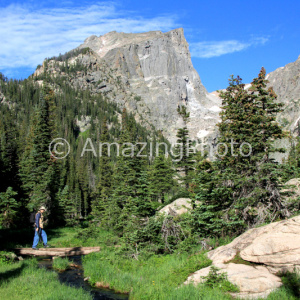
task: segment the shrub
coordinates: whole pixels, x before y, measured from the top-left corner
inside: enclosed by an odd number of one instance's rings
[[[13,253],[12,252],[0,251],[0,265],[3,264],[10,264],[14,262],[16,260],[17,256]]]
[[[237,286],[228,281],[227,274],[223,272],[217,272],[221,270],[215,266],[211,266],[210,270],[208,275],[202,277],[205,281],[204,285],[213,288],[217,287],[218,288],[225,292],[238,292],[239,290]]]

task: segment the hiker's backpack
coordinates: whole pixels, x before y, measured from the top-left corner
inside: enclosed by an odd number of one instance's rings
[[[38,213],[32,212],[30,215],[30,224],[33,226],[35,226],[35,222],[36,214]]]

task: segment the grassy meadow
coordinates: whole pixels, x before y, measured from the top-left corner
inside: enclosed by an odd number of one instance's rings
[[[77,300],[91,300],[92,298],[89,293],[81,289],[76,289],[60,283],[56,272],[43,269],[38,267],[38,263],[36,259],[27,259],[23,261],[14,263],[0,263],[0,299],[7,300],[38,300],[42,299],[49,300],[68,300],[72,299]]]
[[[206,251],[196,247],[188,252],[178,251],[172,254],[158,255],[152,255],[145,253],[136,253],[136,255],[129,255],[124,249],[121,239],[109,232],[100,229],[94,230],[90,229],[62,228],[63,229],[48,230],[49,242],[53,247],[94,246],[101,246],[101,252],[86,255],[83,259],[84,276],[89,278],[89,284],[112,289],[119,292],[130,294],[128,299],[171,300],[184,300],[197,299],[210,300],[233,299],[229,292],[235,291],[235,287],[229,284],[227,280],[217,281],[211,276],[210,285],[202,284],[197,287],[190,285],[186,286],[182,285],[190,274],[202,268],[209,266],[211,262],[205,255]],[[5,299],[91,299],[90,293],[59,283],[57,272],[37,268],[37,259],[27,259],[21,262],[12,262],[0,260],[0,295],[5,295]],[[289,277],[283,277],[284,286],[268,296],[267,300],[291,300],[298,299],[297,294],[300,290],[300,282],[299,277],[293,275]],[[54,259],[53,269],[62,271],[68,268],[68,260],[61,258]],[[15,237],[26,236],[25,232],[16,232]],[[30,244],[21,240],[18,246],[29,246]],[[211,241],[216,244],[225,243],[226,239],[221,241]]]

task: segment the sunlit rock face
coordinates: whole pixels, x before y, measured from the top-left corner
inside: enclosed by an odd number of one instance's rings
[[[164,33],[157,31],[135,34],[111,32],[99,37],[95,36],[88,37],[79,48],[89,47],[95,52],[99,60],[103,60],[112,69],[114,74],[119,76],[121,82],[126,85],[126,92],[123,98],[117,93],[117,101],[124,101],[130,111],[138,111],[140,116],[159,130],[172,142],[176,141],[177,129],[183,126],[182,118],[178,115],[177,110],[178,105],[186,105],[190,115],[188,126],[192,140],[198,140],[208,139],[214,135],[215,126],[219,119],[220,106],[221,102],[219,98],[213,94],[208,94],[192,64],[188,44],[184,36],[183,28]],[[131,93],[139,96],[130,98]]]

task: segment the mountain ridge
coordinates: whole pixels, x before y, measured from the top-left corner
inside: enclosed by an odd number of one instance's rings
[[[188,125],[192,139],[201,139],[207,135],[214,133],[214,130],[209,131],[208,129],[214,127],[218,120],[219,104],[219,99],[209,95],[207,91],[201,82],[199,75],[193,67],[187,41],[186,41],[182,27],[165,33],[158,31],[134,34],[111,32],[99,37],[92,36],[86,39],[85,41],[79,48],[89,47],[117,71],[129,85],[145,102],[154,116],[150,121],[157,129],[161,130],[170,141],[175,142],[177,129],[182,126],[182,122],[176,111],[178,105],[186,105],[191,116]]]
[[[188,44],[184,36],[183,28],[179,28],[164,33],[160,31],[153,31],[141,33],[126,33],[113,31],[99,36],[93,35],[85,39],[84,43],[71,51],[83,51],[82,53],[70,58],[67,62],[70,66],[80,64],[85,66],[85,72],[77,71],[70,80],[71,85],[90,90],[94,93],[101,93],[122,107],[126,107],[130,112],[134,113],[137,121],[149,128],[153,126],[157,130],[161,131],[164,136],[172,143],[176,142],[176,131],[183,126],[183,122],[177,111],[178,105],[185,105],[191,116],[187,124],[192,140],[210,142],[216,137],[216,124],[220,121],[219,114],[221,110],[221,100],[216,92],[208,93],[202,83],[199,75],[194,68],[192,63]],[[279,101],[284,100],[285,110],[276,118],[285,129],[295,131],[295,120],[299,120],[300,112],[295,101],[289,101],[289,96],[298,94],[299,82],[299,59],[295,62],[291,63],[268,74],[267,77],[270,81],[269,86],[273,85]],[[54,67],[55,63],[50,59],[47,64],[53,67],[47,70],[54,76],[66,76],[64,72]],[[36,70],[35,75],[42,74],[45,70],[44,65]],[[294,86],[290,82],[292,76],[297,77]],[[286,85],[287,89],[282,89],[282,82]],[[90,49],[87,53],[83,53],[85,49]],[[287,94],[283,92],[287,90]]]
[[[68,64],[73,65],[77,63],[84,64],[87,68],[86,74],[75,74],[74,84],[84,88],[88,86],[95,92],[104,92],[108,98],[136,114],[136,119],[154,126],[156,130],[160,130],[164,136],[174,143],[176,139],[177,130],[183,126],[183,122],[177,111],[178,105],[185,105],[190,113],[190,119],[187,125],[193,140],[208,138],[214,135],[214,128],[219,119],[219,99],[209,94],[201,82],[199,75],[193,67],[187,41],[184,36],[183,29],[179,28],[165,33],[158,31],[153,31],[149,33],[131,34],[111,32],[99,37],[93,36],[87,38],[83,44],[72,51],[90,48],[92,53],[77,56],[68,60]],[[102,78],[113,77],[122,86],[121,91],[110,85]],[[46,63],[52,67],[47,69],[54,76],[64,73],[57,68],[53,68],[55,61],[50,60]],[[45,69],[42,65],[35,73],[35,75],[42,74]],[[100,80],[106,87],[96,86]],[[105,74],[110,70],[110,75]],[[90,82],[94,82],[92,87]]]

